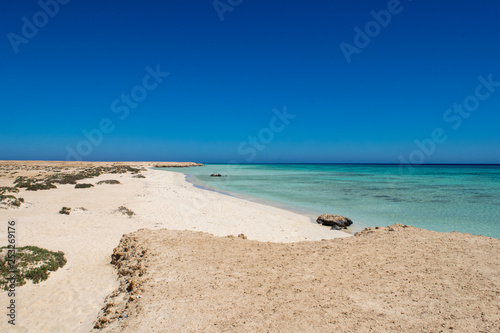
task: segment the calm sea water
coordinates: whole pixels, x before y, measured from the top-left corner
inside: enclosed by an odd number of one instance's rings
[[[471,166],[457,165],[421,166],[410,169],[396,165],[350,165],[310,164],[218,165],[213,164],[200,167],[167,170],[186,173],[193,182],[206,187],[238,195],[267,201],[279,206],[299,211],[312,217],[325,213],[337,214],[349,217],[355,222],[354,229],[359,230],[367,226],[385,226],[395,223],[402,223],[425,229],[446,232],[457,231],[500,238],[500,166]],[[210,173],[221,173],[227,177],[216,178],[210,177]]]

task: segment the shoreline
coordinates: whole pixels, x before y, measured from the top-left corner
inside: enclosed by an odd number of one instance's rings
[[[500,228],[497,222],[496,206],[500,205],[498,180],[500,168],[439,168],[433,167],[426,171],[421,170],[414,175],[398,175],[396,170],[384,167],[309,166],[272,164],[268,166],[264,165],[207,165],[201,168],[190,168],[179,171],[193,175],[192,182],[205,184],[210,187],[221,190],[242,198],[290,210],[314,218],[325,213],[338,214],[349,218],[355,222],[352,226],[353,231],[361,231],[364,227],[387,226],[396,223],[401,223],[429,230],[444,232],[456,231],[500,239]],[[226,174],[229,178],[212,178],[207,176],[212,172]]]
[[[198,180],[194,175],[183,173],[187,182],[200,189],[209,191],[235,198],[248,201],[255,203],[273,207],[279,209],[285,210],[296,214],[305,216],[309,218],[312,224],[317,224],[316,219],[323,213],[317,214],[308,210],[302,209],[298,209],[291,206],[274,201],[264,199],[257,197],[234,192],[226,191],[214,188],[207,185]],[[365,226],[357,230],[351,230],[353,227],[349,227],[345,230],[339,230],[351,235],[357,232],[362,230],[367,227]]]
[[[288,211],[197,188],[186,181],[181,173],[150,169],[141,172],[147,178],[134,178],[132,174],[103,174],[94,178],[78,180],[78,183],[92,183],[94,187],[86,189],[75,189],[74,185],[57,185],[57,189],[32,191],[21,190],[17,195],[26,201],[18,208],[0,209],[0,221],[16,218],[19,225],[18,246],[33,245],[51,250],[64,252],[68,264],[51,274],[47,280],[37,284],[28,283],[20,288],[18,299],[20,312],[31,314],[18,317],[17,329],[59,332],[91,330],[106,296],[118,287],[115,268],[110,264],[110,257],[123,235],[145,228],[156,230],[160,229],[201,231],[220,237],[243,234],[250,240],[266,242],[285,242],[310,241],[350,236],[344,232],[331,230],[327,227],[311,224],[308,218]],[[0,186],[13,186],[14,179],[21,175],[35,176],[71,172],[96,164],[88,163],[77,163],[65,170],[66,164],[58,165],[53,162],[17,162],[12,168],[8,162],[0,163],[0,167],[9,172],[0,174]],[[116,212],[121,205],[135,212],[132,219]],[[96,185],[101,180],[118,180],[121,185]],[[69,216],[58,213],[63,206],[72,208],[73,212]],[[0,305],[7,304],[8,298],[6,293],[0,291]],[[0,239],[7,240],[6,227],[0,229]],[[6,321],[0,321],[0,331],[9,331]],[[131,166],[144,166],[144,163],[130,163]],[[62,167],[62,170],[54,170],[54,166]],[[99,165],[113,165],[112,162]]]
[[[237,207],[246,209],[247,208],[257,215],[263,218],[263,220],[258,220],[252,219],[253,225],[247,224],[240,225],[240,227],[248,230],[249,234],[245,233],[249,238],[257,241],[284,242],[292,242],[306,240],[316,240],[327,239],[350,236],[350,235],[342,231],[330,230],[330,228],[314,223],[309,223],[309,217],[283,208],[273,206],[265,203],[252,201],[245,198],[241,198],[231,193],[227,193],[221,192],[215,189],[206,188],[197,184],[187,181],[184,173],[176,172],[165,170],[151,170],[157,172],[156,177],[162,179],[159,183],[167,180],[178,186],[179,189],[189,192],[187,198],[190,202],[189,207],[179,207],[180,214],[186,217],[198,215],[210,215],[201,219],[210,219],[216,217],[220,217],[220,211],[214,212],[211,206],[220,203],[227,209],[226,214],[229,219],[233,218],[233,214],[240,215],[241,212],[236,213],[233,209]],[[292,237],[287,233],[282,230],[279,224],[285,222],[282,220],[275,220],[278,216],[293,223],[294,227],[301,229],[304,233],[301,237],[298,233]],[[266,227],[271,228],[277,227],[280,231],[275,230],[271,235],[265,235],[261,232],[257,232],[253,238],[251,233]],[[225,236],[228,234],[223,227],[221,230],[214,230],[215,233],[205,231],[216,235]],[[161,193],[155,191],[155,195],[161,196]],[[195,231],[202,231],[199,226]],[[312,231],[310,235],[305,234]],[[229,228],[234,230],[234,227]]]
[[[310,217],[311,221],[315,223],[315,218],[316,214],[312,211],[301,209],[303,210],[297,209],[288,205],[282,204],[278,202],[264,199],[257,197],[243,194],[235,192],[226,191],[211,187],[203,183],[197,179],[194,175],[183,173],[186,177],[186,181],[192,184],[196,187],[201,189],[210,191],[236,198],[240,199],[281,209],[296,213],[297,214],[306,216]]]
[[[215,331],[219,328],[237,327],[256,331],[272,331],[281,327],[323,330],[352,330],[367,322],[370,327],[397,331],[401,329],[427,331],[446,326],[475,331],[500,327],[500,316],[496,311],[500,305],[500,241],[494,238],[454,232],[448,233],[433,232],[403,225],[366,229],[352,237],[347,233],[312,223],[308,217],[287,210],[200,188],[187,181],[184,173],[149,168],[133,169],[142,165],[132,163],[121,173],[105,173],[93,178],[79,179],[78,183],[93,184],[92,188],[78,189],[72,184],[58,184],[56,189],[33,191],[22,190],[15,194],[25,199],[20,208],[0,209],[0,221],[16,218],[19,226],[18,246],[32,245],[64,253],[68,263],[39,284],[28,283],[20,288],[15,302],[20,309],[15,331],[91,332],[95,324],[104,331],[159,332],[172,325],[182,331]],[[0,186],[11,186],[16,176],[42,177],[85,170],[87,164],[65,169],[52,165],[33,165],[12,170],[0,162]],[[131,218],[117,211],[123,205],[135,213]],[[0,306],[8,302],[7,292],[0,292]],[[6,320],[0,322],[0,331],[11,332]],[[63,206],[72,208],[70,216],[58,213]],[[0,239],[7,239],[6,228],[0,228]],[[115,185],[97,183],[115,179]],[[166,312],[170,316],[157,321]],[[432,320],[422,320],[422,313]]]
[[[296,207],[278,202],[240,193],[222,190],[208,186],[197,179],[195,175],[184,173],[181,174],[185,175],[187,182],[192,184],[196,187],[205,190],[214,192],[232,197],[237,198],[255,203],[273,207],[291,212],[308,217],[312,224],[317,224],[316,219],[321,215],[326,213],[329,214],[335,214],[335,212],[314,212],[314,211],[302,208],[300,209]],[[340,231],[344,232],[352,236],[356,233],[361,231],[371,226],[363,224],[363,223],[356,220],[352,220],[354,221],[353,225]]]

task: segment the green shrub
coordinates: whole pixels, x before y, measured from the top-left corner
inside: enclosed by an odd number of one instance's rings
[[[122,184],[117,180],[102,180],[104,181],[100,181],[96,183],[97,185],[108,184]]]
[[[51,271],[55,271],[66,264],[66,260],[63,252],[54,252],[34,246],[27,246],[16,248],[15,259],[15,278],[17,287],[25,284],[27,280],[32,280],[35,284],[48,278]],[[7,263],[10,259],[6,254],[4,257],[0,257],[0,288],[7,290],[9,282],[7,279],[11,274],[11,269]],[[9,249],[6,247],[1,247],[0,251],[5,252]]]
[[[15,207],[20,207],[23,202],[24,204],[24,200],[23,198],[19,198],[19,199],[12,195],[8,195],[0,194],[0,203],[8,207],[14,208]]]
[[[50,183],[33,183],[35,184],[30,184],[26,187],[26,191],[32,191],[45,190],[49,190],[55,188],[57,188],[54,184]]]
[[[60,214],[70,215],[71,208],[67,207],[62,207],[63,208],[59,211],[59,215]]]
[[[16,189],[21,188],[25,188],[31,191],[52,189],[58,187],[53,184],[60,184],[62,185],[67,184],[76,185],[79,180],[94,178],[106,173],[117,174],[125,173],[129,172],[135,175],[139,174],[140,169],[126,165],[124,166],[98,167],[91,167],[71,173],[60,173],[42,177],[44,176],[38,175],[42,178],[19,176],[14,182]],[[63,170],[69,170],[68,168]]]
[[[16,189],[17,187],[17,192],[14,193],[18,193],[18,190],[19,192],[18,188],[26,188],[27,192],[28,191],[47,190],[52,189],[57,187],[49,181],[45,179],[29,178],[21,176],[16,178],[14,182]]]
[[[81,184],[76,184],[75,187],[77,189],[86,188],[90,188],[95,186],[93,184],[83,183]]]
[[[2,195],[6,193],[19,193],[19,189],[15,187],[0,187],[0,195]]]

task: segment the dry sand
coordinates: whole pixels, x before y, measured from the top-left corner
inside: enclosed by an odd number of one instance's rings
[[[0,322],[0,332],[90,332],[106,297],[119,286],[115,269],[110,263],[110,257],[123,235],[142,228],[203,231],[219,236],[246,234],[249,239],[262,241],[289,242],[326,239],[350,236],[345,233],[314,224],[307,217],[283,210],[196,188],[185,180],[183,174],[156,170],[143,171],[145,179],[133,178],[130,173],[106,175],[78,182],[94,184],[101,180],[114,179],[121,181],[122,185],[100,185],[87,189],[75,189],[73,185],[57,185],[57,189],[33,192],[22,190],[18,196],[25,198],[25,203],[18,209],[0,210],[0,243],[6,244],[8,219],[17,219],[17,246],[34,245],[54,251],[63,251],[68,261],[64,267],[50,274],[49,279],[36,285],[28,284],[18,288],[16,297],[17,311],[16,326],[14,331],[2,314]],[[34,176],[62,172],[69,172],[94,165],[111,165],[115,163],[55,162],[7,162],[0,162],[0,186],[11,186],[15,177],[22,175]],[[136,213],[131,219],[116,212],[118,206],[125,206]],[[0,292],[0,306],[5,309],[9,300],[5,292]],[[70,207],[74,210],[69,216],[57,213],[63,206]],[[141,166],[152,166],[157,164],[131,162],[122,164]],[[78,210],[80,206],[87,210]]]
[[[154,231],[144,229],[125,236],[113,256],[121,277],[121,287],[107,299],[107,305],[98,324],[106,332],[500,332],[500,240],[491,238],[457,233],[440,233],[399,225],[389,227],[362,231],[354,237],[323,241],[286,244],[257,242],[238,238],[221,238],[199,232],[166,230]]]

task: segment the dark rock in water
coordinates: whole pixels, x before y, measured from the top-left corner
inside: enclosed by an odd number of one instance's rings
[[[211,177],[221,177],[223,176],[219,173],[217,174],[211,174]]]
[[[353,223],[351,219],[339,215],[327,214],[323,214],[317,218],[316,222],[320,224],[328,226],[332,226],[332,229],[336,230],[340,230],[342,228],[346,228],[351,225]]]

